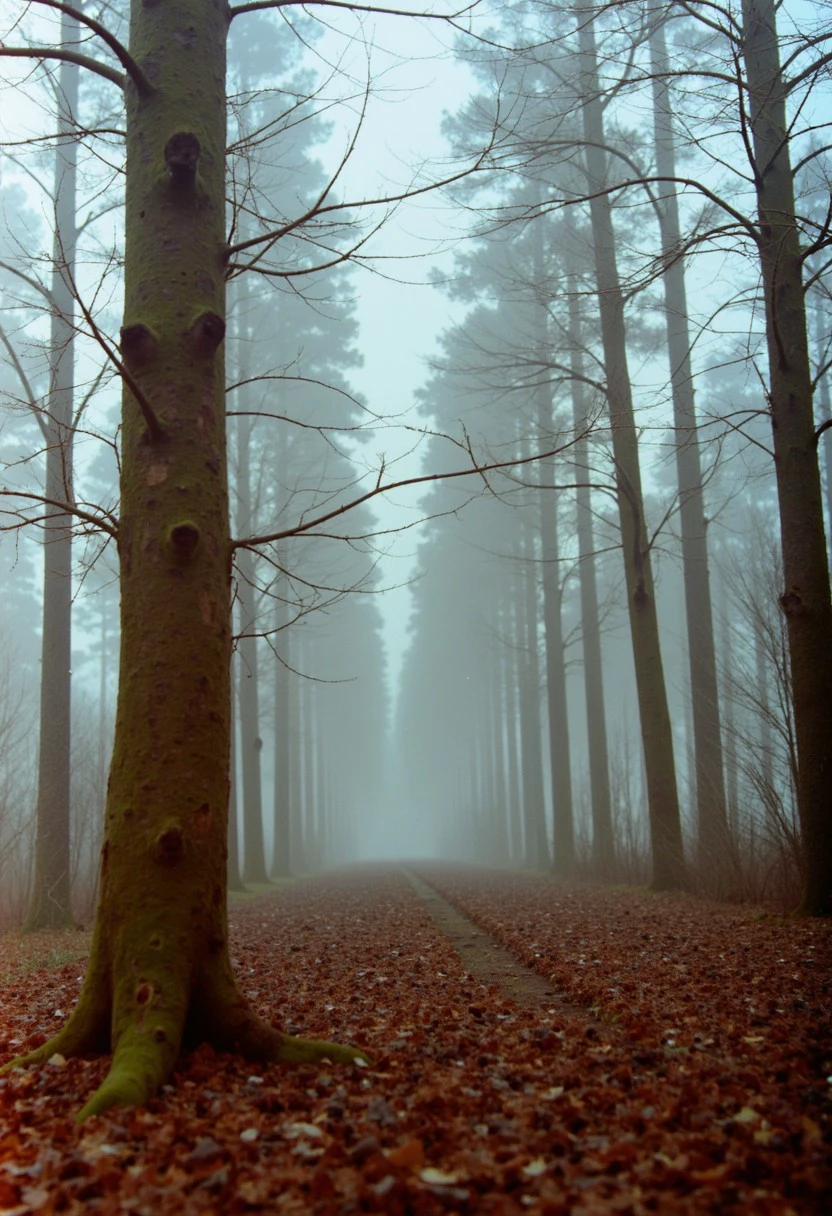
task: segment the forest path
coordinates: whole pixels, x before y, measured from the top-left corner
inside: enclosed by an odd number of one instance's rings
[[[106,1071],[105,1059],[62,1060],[0,1077],[0,1211],[120,1214],[279,1213],[289,1216],[694,1216],[827,1216],[832,1187],[832,924],[778,918],[680,896],[556,883],[549,875],[425,863],[376,865],[320,874],[233,902],[229,915],[231,954],[241,988],[255,1010],[290,1033],[355,1043],[371,1055],[371,1066],[265,1066],[203,1047],[182,1055],[170,1084],[147,1108],[112,1111],[77,1128],[71,1118]],[[0,936],[0,1063],[41,1041],[65,1020],[79,991],[85,963],[68,957],[55,940],[34,949],[32,971],[23,957],[29,942]]]
[[[546,1010],[550,1013],[573,1013],[595,1022],[587,1008],[575,1004],[531,967],[525,964],[448,900],[416,871],[403,865],[403,873],[441,931],[456,951],[465,970],[481,983],[496,986],[503,997],[510,999],[522,1007]]]

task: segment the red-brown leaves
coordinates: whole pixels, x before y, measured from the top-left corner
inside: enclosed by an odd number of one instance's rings
[[[116,1111],[77,1128],[71,1118],[102,1072],[104,1061],[62,1061],[0,1079],[0,1210],[16,1212],[272,1212],[346,1216],[353,1213],[590,1216],[595,1213],[820,1213],[829,1194],[832,1051],[829,985],[830,925],[783,922],[684,898],[555,885],[545,878],[444,868],[428,874],[455,903],[562,990],[566,1006],[529,1009],[464,972],[454,951],[399,873],[375,871],[329,876],[233,907],[231,940],[236,969],[252,1005],[288,1032],[355,1043],[372,1053],[372,1068],[263,1068],[202,1048],[182,1058],[175,1081],[145,1110]],[[59,1026],[78,991],[78,963],[35,972],[16,971],[0,997],[0,1061],[10,1058]]]

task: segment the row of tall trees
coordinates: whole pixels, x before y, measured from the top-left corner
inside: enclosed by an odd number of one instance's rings
[[[82,69],[110,91],[108,105],[85,111],[68,86],[57,85],[60,154],[83,139],[89,175],[76,171],[76,203],[65,234],[56,210],[47,229],[57,234],[49,262],[68,297],[11,260],[3,267],[18,286],[4,343],[22,418],[42,432],[38,459],[17,461],[2,490],[14,526],[37,522],[56,544],[79,529],[93,546],[106,537],[117,559],[120,592],[119,677],[92,955],[82,995],[67,1025],[28,1060],[81,1053],[110,1044],[110,1073],[82,1114],[146,1099],[169,1077],[184,1036],[268,1060],[352,1059],[357,1053],[334,1045],[290,1039],[254,1016],[233,980],[225,922],[229,870],[250,883],[343,845],[342,807],[365,800],[378,767],[367,739],[378,740],[384,715],[368,501],[384,489],[382,475],[358,485],[355,433],[365,410],[348,392],[354,358],[348,287],[341,268],[359,255],[365,236],[304,134],[330,103],[325,89],[289,69],[295,48],[314,40],[305,5],[133,0],[126,28],[61,0],[34,0],[32,10],[50,24],[40,40],[17,28],[2,56]],[[435,492],[427,510],[470,529],[461,546],[446,542],[436,563],[458,595],[456,619],[446,601],[421,594],[399,733],[412,790],[452,792],[453,830],[467,814],[491,855],[574,868],[576,821],[566,660],[575,629],[563,610],[571,565],[579,588],[594,855],[601,872],[614,873],[623,799],[609,753],[609,672],[599,602],[624,609],[639,722],[654,881],[661,888],[689,883],[672,712],[659,627],[658,553],[679,520],[690,658],[697,856],[722,888],[733,863],[736,767],[724,762],[702,475],[744,458],[743,441],[774,446],[789,717],[774,713],[774,682],[758,680],[771,737],[792,745],[786,775],[770,770],[770,786],[780,809],[793,781],[805,875],[804,910],[829,913],[829,591],[814,418],[803,267],[817,264],[812,283],[822,289],[827,220],[795,207],[795,166],[818,196],[822,150],[810,97],[826,62],[827,28],[795,26],[783,69],[770,0],[747,0],[740,11],[688,3],[505,7],[464,52],[483,91],[448,128],[463,168],[445,181],[479,215],[478,242],[461,260],[458,292],[469,308],[423,396],[441,432],[464,420],[462,445],[431,448],[431,472],[458,474],[460,446],[478,475],[463,493]],[[718,452],[700,452],[690,351],[706,351],[717,365],[707,315],[735,317],[767,347],[750,415],[713,429]],[[669,384],[677,482],[659,506],[659,476],[643,465],[647,435],[669,430],[660,409],[645,410],[645,382]],[[103,442],[118,468],[118,504],[94,483],[78,441]],[[706,306],[685,327],[682,267],[700,253]],[[32,924],[43,907],[67,905],[39,863]],[[61,858],[53,819],[38,815],[39,858]],[[66,327],[47,336],[27,309],[38,296]],[[647,299],[661,319],[669,353],[660,376],[657,327],[633,305]],[[26,480],[60,455],[61,482]],[[121,392],[119,423],[108,419],[110,381]],[[41,385],[24,345],[39,342]],[[689,163],[673,162],[680,122]],[[768,415],[773,427],[763,440],[750,419]],[[351,643],[333,626],[342,605]],[[350,698],[359,678],[370,688],[362,702]],[[745,271],[730,279],[741,242]],[[79,223],[79,180],[89,194]],[[120,328],[107,302],[122,299]]]
[[[609,743],[610,685],[622,679],[600,663],[602,626],[614,633],[626,608],[655,887],[688,886],[694,869],[723,894],[740,886],[735,722],[723,723],[712,576],[713,546],[747,562],[760,540],[750,525],[753,502],[767,499],[779,517],[783,585],[777,601],[788,638],[786,664],[774,653],[770,604],[760,623],[761,587],[725,590],[724,651],[758,630],[777,664],[753,686],[785,679],[777,729],[793,736],[792,764],[771,782],[771,701],[758,691],[755,751],[770,801],[753,791],[746,816],[794,839],[783,804],[798,812],[805,909],[828,913],[832,894],[828,778],[830,673],[820,651],[829,625],[829,586],[818,455],[825,420],[813,415],[813,389],[827,375],[828,333],[809,359],[806,300],[823,299],[828,217],[816,205],[828,181],[816,90],[830,31],[809,14],[789,23],[782,68],[774,5],[750,0],[741,8],[664,4],[508,6],[486,52],[462,48],[484,89],[448,127],[458,147],[477,140],[497,117],[507,132],[490,175],[465,191],[478,243],[460,255],[453,289],[468,311],[449,334],[423,398],[446,426],[455,415],[493,451],[523,453],[563,444],[561,460],[541,462],[535,478],[489,480],[490,503],[436,529],[422,549],[425,570],[446,565],[448,545],[470,549],[455,567],[488,571],[489,591],[477,579],[427,580],[418,593],[415,638],[402,703],[402,722],[426,714],[428,670],[448,672],[445,642],[436,644],[437,617],[479,622],[454,651],[471,699],[471,712],[431,718],[411,736],[449,754],[440,797],[470,816],[469,840],[481,814],[499,850],[538,865],[552,847],[556,870],[575,869],[575,795],[570,746],[577,720],[566,713],[567,663],[580,653],[586,722],[580,731],[588,763],[592,858],[597,872],[608,873],[623,840],[614,840]],[[682,697],[669,685],[657,567],[666,551],[679,553],[685,608],[668,591],[666,615],[685,619],[676,635],[688,656]],[[691,851],[684,848],[680,772],[692,794]],[[674,454],[676,475],[670,492],[655,437]],[[727,369],[742,360],[747,384],[738,392]],[[723,661],[723,685],[738,685],[737,673]],[[599,614],[598,579],[605,585],[607,615]],[[564,600],[564,588],[574,588],[580,604]],[[447,491],[435,510],[454,509]]]

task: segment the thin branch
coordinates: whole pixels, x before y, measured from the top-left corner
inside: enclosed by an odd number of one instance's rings
[[[164,437],[164,430],[152,406],[147,397],[100,329],[92,316],[90,310],[84,302],[75,282],[66,266],[72,293],[88,326],[91,335],[101,348],[133,395],[145,420],[151,441],[158,442]]]
[[[492,150],[493,139],[487,147],[480,152],[473,164],[446,178],[418,187],[412,187],[398,194],[355,201],[328,204],[322,207],[314,204],[301,216],[281,227],[259,236],[248,239],[227,247],[226,252],[227,257],[264,243],[273,243],[302,225],[310,219],[331,213],[347,211],[374,206],[388,205],[412,199],[429,192],[446,187],[469,176],[481,169]]]
[[[47,443],[49,439],[48,428],[43,416],[43,411],[35,403],[35,396],[30,382],[21,364],[16,352],[5,331],[4,327],[0,324],[0,339],[7,352],[24,390],[28,398],[27,404],[30,411],[34,416],[40,428],[43,438]]]
[[[816,447],[822,434],[829,429],[832,428],[832,418],[827,419],[816,428],[814,435],[814,440]]]
[[[59,11],[66,14],[95,33],[109,48],[120,62],[126,73],[133,81],[140,96],[148,98],[154,91],[149,81],[126,47],[102,24],[82,11],[58,0],[33,0],[33,2]]]
[[[480,0],[476,0],[454,13],[447,14],[383,7],[370,4],[361,4],[351,3],[347,0],[250,0],[250,2],[230,7],[229,14],[231,19],[246,13],[272,9],[283,9],[295,6],[306,8],[332,8],[346,10],[352,12],[407,17],[438,21],[451,24],[457,21],[478,6]]]
[[[0,56],[33,58],[43,62],[47,60],[57,60],[73,63],[90,71],[114,83],[123,91],[126,81],[125,75],[90,57],[78,52],[50,47],[12,47],[0,46]]]
[[[77,505],[33,493],[17,490],[0,488],[0,497],[23,499],[56,508],[65,514],[74,516],[79,519],[110,535],[114,539],[118,539],[118,531],[114,517],[110,516],[114,523],[106,522],[103,517],[87,511]],[[26,516],[20,516],[20,523],[13,526],[20,527],[39,521]]]
[[[231,542],[232,549],[243,548],[249,549],[307,533],[334,519],[338,518],[381,495],[412,486],[429,484],[476,475],[483,476],[489,472],[526,465],[555,456],[573,446],[582,436],[578,436],[551,450],[524,457],[515,457],[508,460],[479,465],[474,460],[469,443],[454,442],[472,454],[472,467],[441,473],[425,474],[390,482],[382,482],[385,465],[381,465],[374,486],[369,490],[346,503],[315,518],[272,534],[238,539]]]

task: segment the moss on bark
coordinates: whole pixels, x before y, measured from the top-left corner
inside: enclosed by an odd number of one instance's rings
[[[111,1071],[79,1117],[146,1101],[171,1074],[183,1040],[201,1040],[266,1061],[351,1060],[362,1054],[346,1047],[288,1037],[254,1016],[235,984],[227,948],[226,871],[230,725],[230,549],[226,468],[223,344],[225,305],[224,225],[225,59],[228,13],[224,0],[170,0],[162,5],[133,0],[130,49],[153,88],[141,96],[127,83],[127,150],[124,357],[131,374],[123,398],[120,545],[121,661],[113,758],[108,789],[99,904],[88,973],[79,1003],[64,1030],[18,1064],[111,1048]]]

